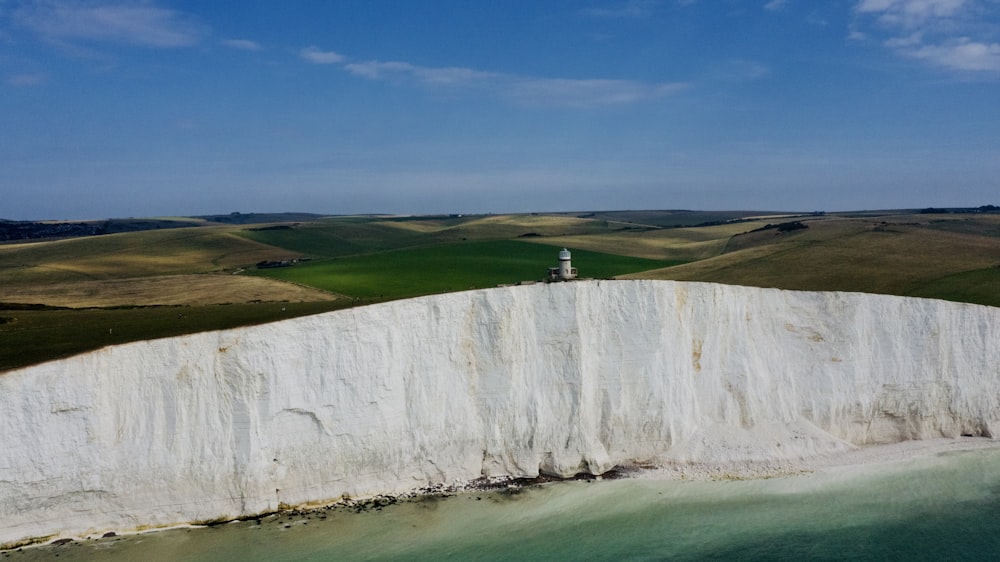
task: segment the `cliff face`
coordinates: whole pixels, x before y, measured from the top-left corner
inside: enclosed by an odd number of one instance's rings
[[[719,463],[801,458],[863,444],[964,434],[1000,436],[1000,309],[928,300],[857,294],[780,291],[708,284],[653,281],[600,281],[490,289],[400,301],[255,327],[129,344],[0,375],[0,545],[31,537],[237,517],[310,501],[410,490],[427,484],[499,475],[599,473],[631,461]]]

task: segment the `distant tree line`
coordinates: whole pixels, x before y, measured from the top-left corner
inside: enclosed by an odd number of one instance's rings
[[[921,214],[937,214],[960,213],[1000,213],[1000,207],[993,205],[982,205],[984,206],[969,208],[940,208],[930,207],[922,209],[918,212]]]
[[[64,238],[90,236],[118,233],[193,226],[193,223],[187,223],[178,221],[151,219],[115,219],[99,221],[75,222],[64,222],[10,221],[0,219],[0,241],[8,241],[53,238]]]
[[[776,230],[779,232],[788,232],[808,228],[808,226],[799,221],[790,222],[775,224],[768,224],[762,227],[755,229],[749,232],[759,232],[769,230]]]
[[[0,221],[0,240],[5,241],[45,238],[90,236],[104,233],[102,225],[91,223],[51,223],[11,221]]]

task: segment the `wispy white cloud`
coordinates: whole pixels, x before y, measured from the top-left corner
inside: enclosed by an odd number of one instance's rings
[[[894,27],[913,28],[923,26],[942,18],[952,18],[960,15],[971,7],[974,2],[969,0],[861,0],[856,7],[857,12],[863,14],[872,14],[883,24]]]
[[[680,83],[649,83],[627,80],[591,79],[515,78],[506,83],[502,95],[522,104],[542,106],[588,107],[618,105],[623,105],[665,97],[684,89],[688,85]]]
[[[908,50],[906,54],[914,58],[925,60],[939,66],[966,71],[979,71],[1000,72],[1000,43],[985,43],[973,41],[967,38],[961,38],[945,44],[927,45],[920,45]]]
[[[764,64],[753,60],[741,59],[730,59],[719,64],[710,69],[708,75],[715,80],[734,81],[754,80],[762,78],[770,74],[770,68]]]
[[[343,62],[346,58],[342,55],[332,51],[324,51],[315,46],[311,46],[301,50],[299,54],[303,59],[316,64],[333,64]]]
[[[858,0],[854,9],[858,20],[852,26],[849,37],[853,40],[866,40],[872,37],[880,38],[883,45],[900,55],[954,71],[1000,73],[1000,43],[996,37],[997,27],[981,25],[1000,11],[1000,2],[993,0]]]
[[[47,79],[46,75],[39,73],[31,73],[29,74],[16,74],[8,77],[5,81],[6,84],[17,87],[31,87],[43,84]]]
[[[820,26],[827,26],[829,22],[828,18],[819,11],[811,11],[806,17],[806,22],[811,25]]]
[[[177,11],[159,7],[149,1],[121,0],[84,2],[72,0],[38,0],[24,4],[12,12],[12,18],[15,23],[36,33],[48,41],[67,44],[78,42],[110,42],[152,47],[184,47],[196,44],[205,33],[205,25]]]
[[[449,90],[464,89],[481,89],[518,104],[534,106],[588,107],[622,105],[665,97],[688,86],[682,83],[647,83],[638,81],[609,79],[576,79],[535,77],[484,71],[461,67],[426,67],[398,61],[367,61],[343,65],[347,71],[357,76],[375,80],[400,81],[412,81],[427,87]]]
[[[241,50],[252,51],[258,51],[262,50],[261,45],[253,41],[244,39],[226,39],[221,41],[222,44],[229,47]]]
[[[343,67],[350,73],[366,78],[388,80],[413,79],[425,85],[452,87],[478,87],[496,83],[502,80],[503,74],[494,73],[459,67],[425,67],[404,62],[390,61],[386,62],[378,61],[367,61],[356,63],[347,64]]]
[[[609,6],[582,8],[581,13],[588,16],[602,18],[616,18],[620,19],[631,18],[643,18],[651,16],[659,2],[655,0],[628,0],[625,2]]]
[[[788,0],[771,0],[764,5],[764,9],[770,11],[775,11],[779,10],[784,7]]]

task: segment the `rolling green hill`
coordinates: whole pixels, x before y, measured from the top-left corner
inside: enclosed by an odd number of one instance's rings
[[[801,221],[809,228],[782,233],[774,229],[732,236],[720,255],[672,268],[642,272],[628,277],[636,278],[704,281],[788,289],[850,291],[936,298],[1000,306],[1000,215],[899,215],[869,218],[827,217]]]
[[[558,247],[513,240],[462,242],[336,259],[311,262],[293,267],[258,270],[255,274],[293,282],[356,298],[375,299],[393,299],[539,280],[545,276],[546,267],[558,265]],[[583,277],[602,278],[672,265],[679,263],[578,250],[574,250],[573,259]]]

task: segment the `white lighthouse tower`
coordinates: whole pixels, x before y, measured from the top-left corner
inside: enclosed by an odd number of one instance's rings
[[[549,268],[548,273],[548,277],[549,281],[564,281],[576,278],[577,274],[577,270],[571,266],[571,253],[568,249],[564,248],[559,252],[559,266],[555,268]]]

